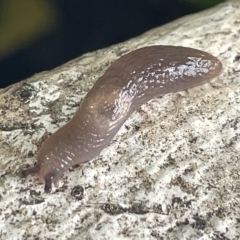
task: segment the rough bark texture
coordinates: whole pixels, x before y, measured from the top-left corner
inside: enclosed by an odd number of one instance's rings
[[[240,1],[233,0],[206,11],[182,18],[169,24],[152,30],[138,37],[114,46],[84,55],[51,71],[37,74],[30,78],[0,91],[0,239],[188,239],[236,239],[240,237],[240,166],[239,161],[240,137]],[[71,169],[61,180],[59,189],[54,189],[51,194],[44,194],[42,185],[34,175],[24,179],[19,179],[18,172],[36,161],[36,154],[43,140],[65,123],[72,117],[80,102],[96,81],[113,61],[131,50],[148,45],[178,45],[196,48],[211,53],[221,60],[224,68],[222,73],[214,82],[181,94],[170,94],[147,103],[130,117],[112,142],[96,159],[80,167]]]

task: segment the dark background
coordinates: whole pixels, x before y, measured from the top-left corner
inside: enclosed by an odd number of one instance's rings
[[[13,5],[19,1],[5,0],[0,0],[0,44],[3,49],[0,53],[0,88],[2,88],[31,76],[35,73],[51,69],[79,56],[84,53],[118,43],[138,35],[154,27],[156,27],[185,15],[196,12],[222,1],[224,0],[113,0],[57,0],[53,1],[41,0],[32,1],[26,0],[22,0],[22,5]]]

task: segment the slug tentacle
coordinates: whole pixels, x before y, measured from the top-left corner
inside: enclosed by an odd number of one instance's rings
[[[21,171],[21,177],[25,177],[31,174],[39,172],[40,168],[38,165],[36,165],[32,167]]]
[[[84,99],[75,115],[71,121],[60,129],[44,142],[38,154],[38,162],[36,166],[22,171],[22,176],[26,176],[32,173],[39,173],[40,178],[45,180],[45,192],[50,192],[53,183],[56,184],[59,178],[71,166],[89,161],[99,155],[102,150],[106,147],[132,112],[148,101],[161,95],[190,89],[208,82],[219,74],[222,68],[221,62],[215,57],[205,52],[191,48],[170,46],[151,46],[135,50],[123,56],[114,62],[98,80]]]
[[[55,175],[53,175],[50,173],[48,173],[45,177],[45,184],[44,191],[48,193],[49,192],[51,191],[52,187],[52,180],[54,176]]]

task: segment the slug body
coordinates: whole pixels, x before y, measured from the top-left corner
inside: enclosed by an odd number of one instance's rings
[[[208,82],[220,73],[222,66],[221,62],[213,56],[205,52],[194,49],[184,47],[166,46],[149,46],[133,51],[123,56],[117,60],[108,68],[103,76],[99,78],[93,87],[84,99],[75,115],[71,121],[61,128],[45,141],[39,151],[37,164],[33,167],[22,171],[22,176],[26,176],[32,173],[39,173],[41,179],[45,180],[45,192],[51,191],[52,183],[56,184],[59,178],[71,166],[89,161],[99,155],[102,150],[106,147],[116,134],[126,120],[135,110],[148,101],[161,95],[190,89]]]

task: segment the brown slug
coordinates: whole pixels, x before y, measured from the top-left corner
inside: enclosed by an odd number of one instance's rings
[[[222,68],[221,62],[215,57],[205,52],[191,48],[176,46],[150,46],[135,50],[123,56],[115,61],[97,81],[93,87],[83,100],[78,110],[72,120],[57,131],[43,143],[38,154],[36,165],[21,172],[23,177],[33,173],[38,173],[41,179],[45,181],[45,192],[50,192],[53,183],[56,184],[58,180],[68,168],[74,165],[84,163],[98,156],[103,149],[108,145],[123,124],[130,115],[143,104],[161,95],[190,89],[208,82],[219,74]]]

